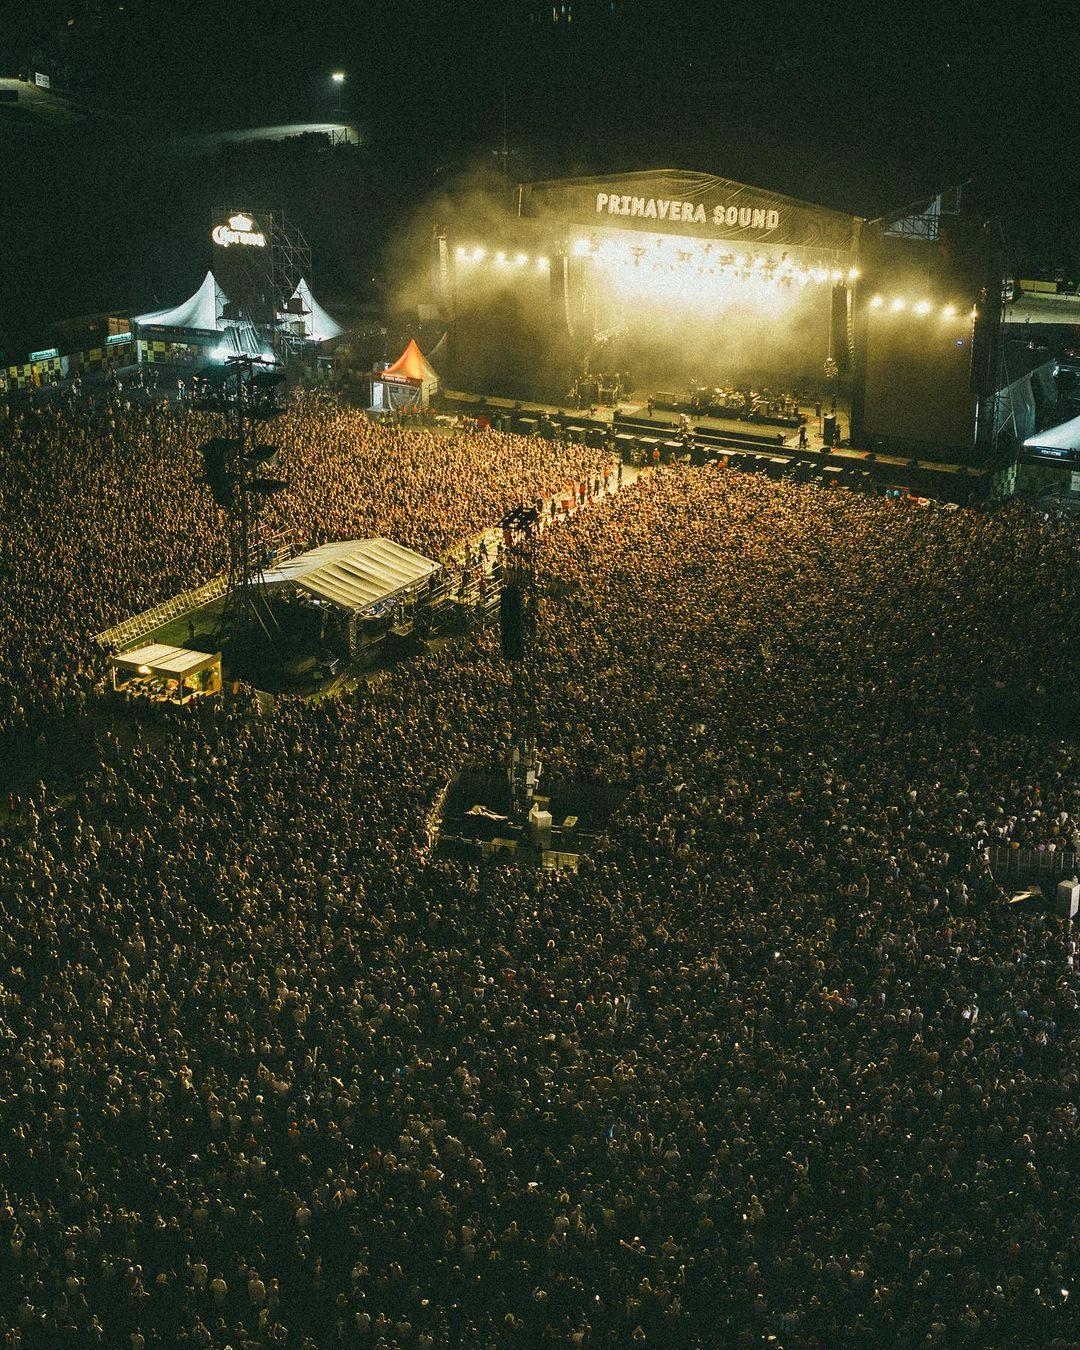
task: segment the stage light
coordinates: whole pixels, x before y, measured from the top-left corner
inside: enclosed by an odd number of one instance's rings
[[[528,260],[527,254],[520,252],[515,256],[515,263],[518,265],[524,265]]]
[[[506,256],[505,252],[500,250],[496,254],[495,261],[500,264],[504,264],[506,261]]]
[[[473,253],[473,261],[481,261],[486,257],[486,252],[483,247],[477,246]]]
[[[905,306],[905,301],[901,298],[895,298],[892,302],[891,309],[897,312],[903,310]]]
[[[870,301],[870,306],[876,308],[882,307],[883,303],[883,298],[879,295],[874,295]]]
[[[346,77],[344,71],[336,71],[332,73],[331,78],[334,83],[339,84],[343,83]]]
[[[848,271],[848,281],[854,281],[858,279],[860,275],[859,269],[853,266]]]
[[[541,256],[536,259],[538,269],[544,271],[548,270],[550,264],[548,257]]]
[[[942,313],[946,317],[953,317],[956,313],[956,307],[950,303],[944,306]]]
[[[831,279],[834,284],[840,282],[842,278],[842,273],[838,270],[834,269],[831,273]]]
[[[920,315],[924,315],[930,313],[931,306],[928,301],[923,300],[917,303],[914,308],[916,313]]]

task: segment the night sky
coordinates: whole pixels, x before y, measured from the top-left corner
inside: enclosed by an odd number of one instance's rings
[[[202,236],[210,192],[269,194],[312,236],[325,288],[342,295],[368,296],[387,244],[436,186],[476,163],[498,168],[505,127],[511,178],[672,165],[713,172],[871,216],[949,182],[970,180],[1004,220],[1018,267],[1075,267],[1078,182],[1070,134],[1075,108],[1075,26],[1062,7],[896,6],[679,3],[663,5],[636,0],[574,0],[568,19],[550,5],[413,3],[390,10],[343,0],[265,0],[163,7],[145,0],[69,0],[37,6],[5,73],[48,66],[55,78],[115,118],[61,131],[0,121],[15,190],[0,204],[14,248],[5,320],[147,303],[184,289],[205,252]],[[329,71],[348,71],[346,110],[362,131],[362,152],[318,165],[286,151],[258,150],[183,162],[162,149],[177,130],[331,118],[336,106]]]

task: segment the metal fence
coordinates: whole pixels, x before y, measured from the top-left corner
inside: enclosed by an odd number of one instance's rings
[[[120,651],[128,647],[172,620],[223,596],[227,590],[228,580],[226,574],[220,574],[199,587],[175,596],[148,610],[129,618],[114,626],[95,635],[93,641],[105,651]]]
[[[991,869],[996,877],[1007,877],[1042,878],[1053,881],[1077,875],[1077,854],[1072,850],[1061,849],[1015,848],[1010,846],[994,845],[988,850]]]

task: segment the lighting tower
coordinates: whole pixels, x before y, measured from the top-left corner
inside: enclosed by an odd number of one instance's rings
[[[346,73],[341,70],[335,70],[331,75],[331,80],[336,92],[336,108],[337,120],[340,122],[343,116],[343,98],[344,86],[346,79]]]
[[[287,487],[286,480],[266,475],[278,467],[280,447],[259,442],[258,433],[263,423],[284,411],[284,370],[271,361],[251,356],[238,356],[200,373],[193,381],[193,405],[222,418],[222,433],[200,446],[206,483],[214,500],[225,516],[228,534],[228,587],[219,627],[231,629],[233,638],[261,630],[267,637],[275,623],[263,591],[263,575],[268,559],[262,533],[262,505],[266,499]]]
[[[500,627],[503,656],[509,667],[511,679],[511,753],[508,771],[511,799],[515,815],[527,816],[538,785],[542,768],[537,749],[537,677],[535,651],[538,610],[536,563],[539,541],[540,516],[536,507],[514,508],[500,523],[503,533],[504,584],[500,597]]]

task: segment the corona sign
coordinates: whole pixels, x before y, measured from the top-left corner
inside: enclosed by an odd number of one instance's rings
[[[263,232],[254,229],[254,220],[249,216],[237,213],[231,216],[226,224],[218,224],[212,228],[212,238],[214,243],[224,248],[236,244],[247,246],[265,247],[267,241]]]

